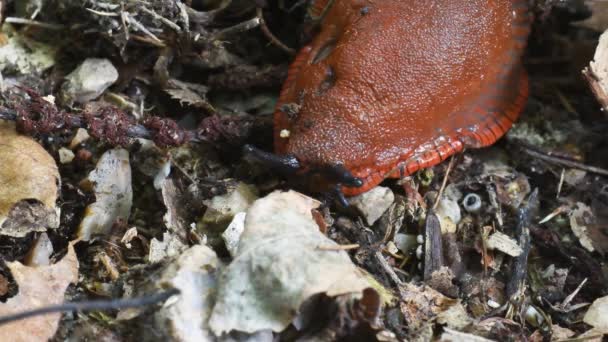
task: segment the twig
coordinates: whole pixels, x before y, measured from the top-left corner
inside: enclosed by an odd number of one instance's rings
[[[93,9],[87,8],[84,9],[92,13],[100,16],[111,17],[116,17],[120,16],[120,14],[113,12],[106,12],[98,11]]]
[[[293,56],[297,53],[295,50],[287,46],[276,37],[270,30],[266,24],[263,15],[263,11],[261,7],[257,7],[256,11],[257,17],[259,20],[260,27],[262,31],[270,41],[272,43],[283,50],[290,55]]]
[[[386,260],[382,254],[380,250],[375,252],[375,257],[383,269],[395,284],[399,287],[400,287],[404,284],[403,283]]]
[[[125,299],[98,300],[77,302],[68,302],[61,304],[49,306],[0,317],[0,325],[20,320],[31,317],[53,313],[57,313],[77,311],[98,311],[119,309],[126,308],[132,308],[146,306],[165,301],[169,298],[180,293],[179,289],[171,289],[166,291],[147,296]]]
[[[570,160],[560,157],[552,156],[544,152],[536,151],[527,146],[520,145],[525,153],[533,157],[547,162],[565,166],[572,168],[578,169],[597,174],[605,176],[608,176],[608,170],[601,168],[584,164],[582,163]]]
[[[318,250],[327,251],[332,251],[351,250],[360,248],[360,244],[348,244],[346,245],[326,246],[321,246],[317,247]]]
[[[556,198],[557,200],[560,196],[564,182],[565,178],[565,168],[562,168],[562,170],[560,174],[560,178],[557,189],[556,194]]]
[[[452,155],[444,176],[441,186],[434,204],[432,208],[433,210],[437,210],[436,209],[444,191],[447,184],[448,178],[451,171],[454,163],[455,155]]]
[[[60,30],[65,29],[65,26],[60,24],[56,24],[46,23],[29,19],[16,17],[6,17],[5,22],[13,24],[21,24],[26,25],[35,26],[52,30]]]
[[[574,291],[565,298],[561,305],[564,308],[570,305],[571,302],[574,298],[580,291],[582,288],[586,283],[588,279],[589,278],[585,278]]]
[[[571,208],[570,207],[566,205],[561,205],[563,206],[560,206],[541,220],[541,221],[538,222],[538,224],[543,224],[549,221],[555,217],[569,210]]]
[[[143,33],[154,41],[159,44],[165,45],[164,42],[151,32],[142,24],[129,13],[127,12],[125,17],[127,21],[128,24],[132,24],[136,29]]]
[[[178,33],[182,31],[179,25],[176,24],[170,20],[145,7],[141,7],[143,11],[149,14],[156,19],[161,21],[161,22],[175,30]]]
[[[227,28],[221,30],[216,32],[211,40],[218,39],[231,34],[243,32],[250,30],[260,25],[260,20],[256,17]]]

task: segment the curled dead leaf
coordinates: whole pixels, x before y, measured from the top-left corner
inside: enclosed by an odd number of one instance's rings
[[[45,266],[29,267],[17,262],[6,263],[20,289],[17,295],[0,304],[0,316],[4,316],[51,305],[63,303],[64,299],[64,293],[69,284],[78,282],[78,262],[72,243],[68,247],[68,253],[56,264]],[[59,312],[45,315],[36,316],[19,321],[0,325],[0,335],[4,341],[26,342],[45,341],[49,340],[56,332],[61,315]]]
[[[59,224],[59,216],[55,204],[58,195],[60,178],[57,166],[53,158],[36,142],[28,137],[20,135],[15,131],[14,125],[0,121],[0,234],[16,237],[22,237],[33,231],[44,231],[48,228],[57,228]]]

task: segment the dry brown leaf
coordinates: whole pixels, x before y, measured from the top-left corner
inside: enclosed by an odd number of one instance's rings
[[[57,166],[53,158],[35,141],[28,137],[20,135],[16,132],[13,124],[0,121],[0,218],[1,234],[17,237],[23,236],[32,231],[44,231],[48,227],[56,228],[59,224],[55,210],[55,203],[58,193],[59,174]],[[33,217],[25,217],[19,214],[19,227],[8,227],[10,223],[9,214],[13,208],[23,204],[25,200],[34,200],[38,203],[37,210],[27,211],[36,205],[29,203],[25,204],[24,212]]]
[[[597,329],[599,329],[604,333],[608,333],[608,296],[604,296],[595,300],[586,313],[583,319],[584,322],[592,326]]]
[[[4,316],[50,305],[61,304],[64,300],[64,293],[70,283],[75,283],[78,279],[78,261],[72,243],[68,248],[68,253],[58,263],[47,266],[29,267],[17,262],[6,263],[19,287],[19,291],[17,295],[0,304],[0,316]],[[2,341],[25,342],[46,341],[55,335],[61,315],[60,313],[32,317],[27,319],[6,324],[0,326],[0,334]]]

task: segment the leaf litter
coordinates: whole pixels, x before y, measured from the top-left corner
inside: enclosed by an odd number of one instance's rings
[[[24,177],[39,167],[16,167],[43,147],[47,156],[37,159],[50,168],[23,182],[12,181],[0,193],[23,187],[30,189],[24,196],[8,196],[6,207],[13,213],[10,234],[0,236],[0,255],[9,262],[44,259],[79,235],[79,283],[67,289],[67,299],[147,296],[176,286],[183,294],[146,308],[74,313],[63,316],[54,340],[86,339],[103,335],[116,340],[355,340],[552,340],[602,337],[603,300],[608,292],[605,259],[608,196],[605,136],[606,125],[605,72],[605,6],[602,1],[532,1],[536,19],[525,62],[532,83],[528,108],[505,139],[489,148],[460,154],[449,171],[445,163],[397,182],[386,181],[371,200],[364,196],[347,209],[319,196],[323,203],[294,192],[274,192],[293,186],[277,173],[243,160],[239,151],[245,142],[271,150],[271,116],[292,50],[308,40],[307,10],[302,1],[120,1],[112,4],[95,0],[50,2],[8,0],[0,40],[2,87],[0,118],[17,122],[17,129],[40,143],[21,142],[16,157],[0,156],[0,166]],[[81,74],[81,80],[105,80],[91,89],[65,78],[91,57],[103,59],[107,78],[93,72]],[[7,301],[19,296],[8,265],[0,275]],[[539,214],[533,212],[527,200],[538,188]],[[27,320],[10,324],[26,334],[33,331]],[[57,325],[44,332],[51,336]]]

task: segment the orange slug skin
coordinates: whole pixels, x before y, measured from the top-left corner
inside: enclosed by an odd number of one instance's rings
[[[354,195],[367,191],[388,177],[402,177],[439,163],[465,148],[476,148],[490,145],[506,133],[525,106],[528,92],[528,80],[520,62],[529,34],[531,21],[526,0],[316,0],[313,4],[313,14],[323,14],[319,32],[311,43],[303,48],[291,66],[280,96],[274,116],[274,137],[276,154],[293,154],[302,164],[312,168],[327,165],[340,164],[365,183],[361,188],[341,188],[346,195]]]

